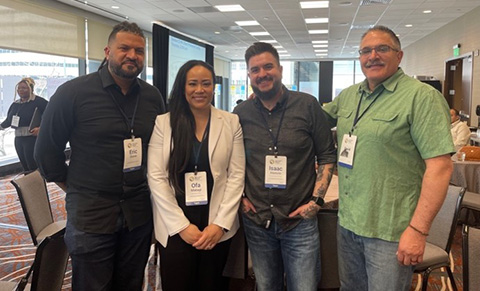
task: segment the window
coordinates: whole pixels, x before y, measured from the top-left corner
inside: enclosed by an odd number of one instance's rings
[[[332,100],[344,89],[354,84],[354,62],[356,61],[350,60],[344,61],[334,61],[333,70],[333,83],[332,96]]]
[[[54,93],[58,87],[66,81],[77,77],[79,73],[79,60],[75,58],[64,57],[44,54],[26,52],[3,49],[0,49],[0,123],[6,118],[9,107],[13,102],[16,95],[15,88],[16,84],[24,77],[30,77],[34,79],[35,83],[35,94],[48,100]],[[18,161],[17,155],[14,146],[14,130],[10,128],[0,131],[0,166]]]

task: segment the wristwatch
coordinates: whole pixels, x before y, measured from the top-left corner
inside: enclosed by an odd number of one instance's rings
[[[318,205],[321,207],[323,206],[325,202],[323,198],[318,196],[312,196],[311,201],[313,201]]]

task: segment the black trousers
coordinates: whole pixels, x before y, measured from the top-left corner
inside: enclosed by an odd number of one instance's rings
[[[229,279],[222,276],[223,270],[225,266],[230,246],[230,240],[219,243],[211,250],[198,250],[193,247],[182,240],[178,234],[169,238],[166,249],[160,245],[160,271],[163,291],[223,291],[228,290],[229,283]]]
[[[23,168],[24,172],[28,173],[33,171],[37,169],[37,165],[34,159],[34,148],[36,140],[36,136],[24,136],[20,137],[15,137],[15,147],[18,157]]]
[[[65,236],[65,241],[71,257],[72,267],[72,291],[141,291],[144,275],[145,267],[148,259],[153,228],[153,223],[150,221],[144,225],[136,228],[131,231],[122,227],[113,234],[98,234],[82,232],[74,227],[68,219]]]

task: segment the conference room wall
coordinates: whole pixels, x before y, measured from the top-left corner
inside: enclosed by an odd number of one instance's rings
[[[451,22],[432,33],[422,39],[403,49],[405,53],[401,65],[407,75],[422,75],[433,76],[443,83],[445,78],[445,68],[446,60],[453,58],[453,46],[456,44],[461,44],[460,51],[460,55],[468,53],[474,52],[473,63],[472,105],[473,109],[480,104],[480,58],[477,53],[480,48],[480,39],[478,36],[480,29],[480,6],[465,15]],[[471,107],[471,124],[477,124],[477,117]]]

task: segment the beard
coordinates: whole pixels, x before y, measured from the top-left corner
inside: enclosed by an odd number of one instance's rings
[[[267,101],[273,99],[280,91],[282,87],[282,84],[280,80],[276,80],[273,84],[272,89],[271,89],[267,91],[263,92],[256,86],[252,84],[251,85],[252,89],[257,97],[261,99],[262,100]],[[257,83],[262,81],[261,80],[257,80]]]
[[[108,66],[111,72],[118,76],[118,77],[126,79],[135,79],[140,73],[143,69],[143,64],[139,64],[137,61],[129,60],[121,63],[113,62],[111,59],[108,63]],[[127,67],[129,68],[124,70],[123,66],[128,62]]]

